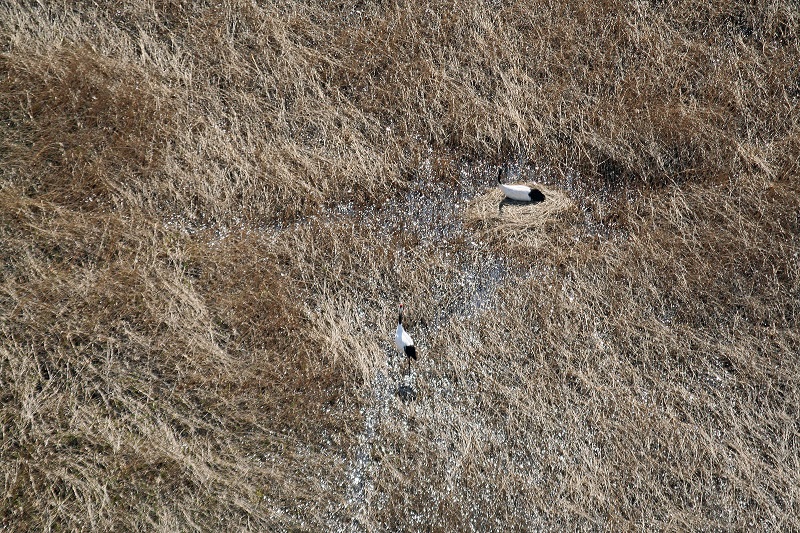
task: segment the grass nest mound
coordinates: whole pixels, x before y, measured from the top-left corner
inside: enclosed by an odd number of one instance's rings
[[[553,243],[553,237],[572,234],[579,219],[580,209],[565,192],[553,187],[529,183],[528,186],[537,188],[544,194],[545,200],[534,203],[521,202],[509,199],[497,188],[493,188],[473,200],[466,210],[464,216],[466,225],[474,231],[479,238],[493,246],[521,248],[539,248]]]

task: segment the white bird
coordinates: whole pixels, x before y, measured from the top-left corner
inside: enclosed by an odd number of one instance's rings
[[[411,336],[405,331],[402,323],[403,319],[403,304],[400,303],[398,324],[395,337],[395,344],[398,350],[406,356],[410,367],[412,359],[417,360],[416,350]]]
[[[536,203],[544,201],[545,197],[543,193],[538,189],[523,185],[508,185],[500,183],[503,172],[502,166],[498,171],[497,181],[499,187],[506,197],[513,200],[524,202]]]

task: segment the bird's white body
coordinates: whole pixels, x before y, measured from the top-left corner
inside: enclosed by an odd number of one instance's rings
[[[521,202],[539,203],[545,200],[545,195],[537,188],[533,188],[526,185],[507,185],[500,182],[504,172],[504,167],[500,167],[498,170],[497,180],[499,188],[508,199]]]
[[[403,328],[402,324],[398,324],[395,337],[395,344],[398,350],[402,353],[404,353],[407,346],[413,346],[413,340],[409,334]]]
[[[399,352],[405,356],[408,362],[410,370],[411,361],[417,359],[416,348],[410,335],[404,330],[403,323],[403,306],[401,303],[399,311],[398,324],[395,336],[395,344]]]
[[[525,202],[530,201],[532,188],[524,185],[508,185],[500,183],[499,187],[506,197],[511,198],[509,199]]]

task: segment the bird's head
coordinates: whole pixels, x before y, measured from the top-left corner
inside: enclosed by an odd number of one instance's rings
[[[498,169],[497,180],[498,184],[500,184],[503,171],[503,169],[502,164]]]

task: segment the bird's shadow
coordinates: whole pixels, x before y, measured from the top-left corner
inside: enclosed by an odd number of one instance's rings
[[[407,403],[415,400],[417,395],[416,391],[415,391],[411,385],[405,384],[401,384],[398,389],[398,395],[403,403]]]
[[[522,201],[513,199],[506,197],[499,203],[498,210],[499,213],[502,213],[504,207],[509,206],[525,206],[538,204],[544,202],[544,200]]]
[[[397,376],[399,382],[395,390],[397,395],[403,403],[414,402],[417,398],[417,392],[411,382],[413,382],[413,372],[410,366],[406,366],[405,361],[400,361],[400,368],[396,368]],[[387,350],[389,359],[388,363],[387,376],[392,372],[393,362],[397,356],[392,349]]]

